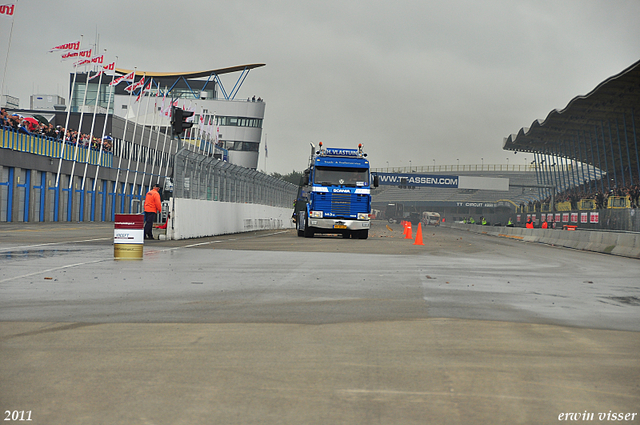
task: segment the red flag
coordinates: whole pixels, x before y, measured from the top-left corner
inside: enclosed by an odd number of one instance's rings
[[[113,71],[115,68],[115,62],[110,63],[112,64],[104,65],[103,68],[104,70]]]

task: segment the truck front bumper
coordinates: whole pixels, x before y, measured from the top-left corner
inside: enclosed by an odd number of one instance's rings
[[[351,230],[355,231],[360,230],[368,230],[370,227],[370,220],[354,220],[318,218],[309,218],[310,227],[314,229],[314,231],[327,232],[338,232],[346,230]]]

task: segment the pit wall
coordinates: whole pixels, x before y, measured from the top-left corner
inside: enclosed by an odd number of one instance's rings
[[[571,231],[555,229],[529,229],[517,227],[487,226],[453,223],[448,226],[454,229],[469,231],[481,234],[515,239],[530,242],[537,242],[552,245],[583,250],[610,254],[640,259],[640,234],[636,233],[594,231],[590,230],[579,230]]]
[[[291,218],[292,208],[273,207],[264,205],[243,203],[221,202],[193,199],[172,198],[170,202],[171,217],[168,223],[165,238],[170,239],[185,239],[272,229],[289,229],[294,228]]]

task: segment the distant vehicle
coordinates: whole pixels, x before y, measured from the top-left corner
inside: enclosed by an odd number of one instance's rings
[[[339,233],[345,238],[367,239],[369,231],[372,212],[371,207],[371,183],[374,187],[378,187],[378,177],[374,176],[371,182],[370,165],[360,143],[356,149],[323,148],[320,142],[318,152],[313,144],[309,167],[305,171],[299,189],[295,205],[294,218],[299,236],[312,237],[317,233]]]
[[[385,217],[391,224],[399,222],[404,220],[404,211],[403,204],[397,203],[390,203],[386,205],[385,213]]]
[[[423,212],[422,215],[422,220],[421,220],[424,225],[432,225],[437,226],[440,224],[441,220],[440,214],[436,212]]]

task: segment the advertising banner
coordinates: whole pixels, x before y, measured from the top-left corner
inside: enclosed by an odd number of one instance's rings
[[[116,214],[114,225],[114,259],[142,259],[143,255],[144,237],[144,215],[140,214]]]

